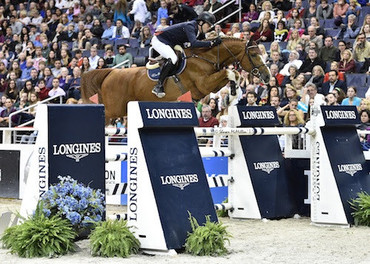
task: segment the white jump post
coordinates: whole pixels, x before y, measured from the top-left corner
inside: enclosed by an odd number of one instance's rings
[[[141,247],[146,250],[166,253],[174,253],[174,250],[183,248],[187,234],[191,229],[188,212],[197,219],[199,224],[204,224],[206,215],[210,215],[212,221],[218,221],[215,211],[193,127],[199,124],[193,103],[164,103],[142,102],[129,102],[128,107],[128,190],[128,219],[129,225],[134,227],[135,234],[141,243]]]

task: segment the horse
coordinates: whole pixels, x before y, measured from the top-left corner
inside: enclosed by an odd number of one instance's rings
[[[234,82],[237,81],[236,72],[229,69],[226,69],[228,65],[233,64],[255,76],[260,77],[266,84],[269,80],[270,76],[270,72],[263,59],[260,51],[255,42],[232,38],[223,38],[222,44],[211,48],[188,48],[184,49],[187,61],[185,70],[175,78],[168,77],[164,84],[166,94],[163,98],[159,98],[151,92],[156,82],[149,79],[146,67],[140,67],[120,69],[99,69],[90,71],[83,74],[81,80],[81,95],[84,103],[92,103],[89,99],[93,95],[98,94],[98,102],[104,104],[107,124],[114,118],[118,118],[127,115],[127,105],[129,101],[176,101],[178,97],[190,90],[193,100],[198,100],[211,93],[216,92],[226,85],[230,81]]]

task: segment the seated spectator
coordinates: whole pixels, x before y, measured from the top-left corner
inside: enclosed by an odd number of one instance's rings
[[[284,77],[281,73],[280,75],[278,67],[276,64],[271,64],[270,68],[271,76],[271,77],[269,82],[275,79],[276,83],[272,85],[274,86],[281,86],[284,79]]]
[[[317,18],[317,11],[316,0],[309,0],[309,8],[305,10],[303,17],[305,19],[309,19],[313,17]]]
[[[342,81],[338,79],[338,73],[336,70],[332,70],[330,71],[329,72],[329,79],[328,81],[323,83],[322,86],[322,94],[326,95],[330,92],[334,92],[332,91],[336,88],[339,88],[345,92],[347,91],[347,86],[345,81]]]
[[[18,94],[19,92],[17,87],[16,82],[15,80],[10,80],[7,85],[5,92],[6,97],[12,99],[14,101],[16,101],[18,98]]]
[[[131,67],[130,66],[133,62],[133,58],[131,54],[127,52],[126,51],[126,47],[125,45],[121,45],[118,50],[119,52],[119,53],[115,55],[115,57],[113,61],[113,66],[119,65],[117,68],[123,68],[121,67],[127,68]],[[124,65],[120,65],[120,64],[125,61],[127,60],[129,61],[123,64]]]
[[[103,34],[104,30],[101,23],[99,19],[94,19],[93,24],[93,25],[90,30],[94,37],[99,38],[97,39],[101,39]]]
[[[287,28],[291,29],[293,28],[297,29],[297,26],[295,25],[297,20],[300,21],[300,28],[305,28],[305,24],[303,19],[300,17],[297,9],[293,8],[292,11],[292,16],[288,18],[287,16],[287,25],[286,23]]]
[[[364,34],[367,41],[370,41],[370,26],[369,24],[365,24],[360,32]]]
[[[287,36],[286,42],[288,38],[287,50],[292,51],[296,49],[297,44],[302,42],[299,32],[297,29],[293,29],[289,38]]]
[[[273,8],[271,2],[269,1],[264,1],[262,5],[262,11],[259,16],[258,19],[258,21],[262,23],[263,19],[265,18],[265,14],[267,13],[271,13],[270,14],[271,19],[275,17],[275,14],[273,10],[271,9]]]
[[[363,110],[370,110],[370,100],[365,98],[362,98],[361,100],[360,107],[359,105],[358,110],[359,112]]]
[[[276,64],[278,67],[278,71],[280,71],[284,66],[284,64],[281,59],[280,53],[277,51],[272,51],[272,52],[266,64],[269,68],[272,64]]]
[[[235,37],[236,38],[240,38],[240,27],[239,23],[234,23],[231,28],[230,30],[231,32],[231,36]]]
[[[328,36],[325,38],[324,45],[320,50],[319,53],[319,58],[323,61],[328,62],[326,63],[331,62],[337,59],[338,54],[339,50],[333,45],[333,38],[332,36]]]
[[[273,39],[273,33],[271,29],[270,30],[269,22],[267,19],[263,19],[260,26],[257,30],[252,37],[255,41],[267,42],[271,42]]]
[[[366,58],[365,61],[360,70],[360,73],[367,73],[365,74],[370,75],[370,58]]]
[[[151,43],[152,36],[150,30],[148,26],[144,26],[141,31],[140,36],[138,40],[140,48],[142,48],[149,47]]]
[[[156,32],[161,31],[163,29],[168,27],[168,24],[167,19],[161,19],[161,21],[160,25],[156,27]]]
[[[68,81],[68,80],[67,76],[68,78],[69,71],[67,67],[62,67],[61,70],[60,77],[58,78],[59,80],[59,87],[61,87],[64,91],[65,89],[65,87],[64,87]]]
[[[13,105],[13,103],[12,99],[8,98],[7,98],[5,102],[5,108],[1,111],[0,116],[0,127],[8,127],[9,125],[9,115],[14,112],[16,111],[16,109]],[[20,118],[16,115],[12,116],[12,121],[11,119],[12,126],[14,126],[18,125],[18,118]]]
[[[277,22],[277,27],[274,32],[274,41],[281,42],[285,41],[288,35],[288,30],[286,29],[284,21],[280,20],[281,21]]]
[[[208,100],[208,104],[210,107],[212,112],[211,114],[212,116],[217,118],[218,115],[220,111],[219,112],[218,100],[215,98],[211,98]]]
[[[92,47],[90,50],[89,63],[92,69],[95,69],[97,66],[98,61],[100,57],[97,54],[97,49],[96,47]]]
[[[82,43],[81,43],[78,45],[82,47],[82,49],[89,49],[94,46],[97,47],[101,46],[100,45],[100,40],[92,35],[90,29],[85,29],[84,34],[84,35],[81,39]]]
[[[299,102],[301,98],[297,93],[297,91],[292,85],[288,84],[284,90],[284,96],[281,101],[280,106],[282,107],[288,104],[293,99],[297,99]]]
[[[356,25],[356,16],[352,14],[348,16],[348,22],[346,26],[345,24],[342,28],[334,38],[337,39],[355,39],[359,33],[361,28]]]
[[[349,3],[348,5],[345,0],[338,0],[334,5],[333,12],[333,16],[335,20],[334,22],[337,27],[338,27],[343,23],[346,16],[346,13],[349,7]]]
[[[72,42],[77,39],[78,34],[75,32],[75,28],[74,24],[69,24],[66,31],[62,31],[59,36],[58,41],[63,41]]]
[[[301,73],[303,73],[306,75],[311,75],[312,73],[313,67],[317,65],[321,66],[323,69],[326,68],[326,63],[317,57],[317,53],[315,49],[310,49],[308,53],[308,57],[303,63],[299,69],[300,74]]]
[[[317,8],[317,13],[316,17],[320,20],[324,20],[333,18],[333,8],[332,4],[328,4],[328,0],[321,0],[321,2]]]
[[[293,50],[292,50],[289,55],[289,57],[288,61],[284,66],[282,70],[281,68],[280,74],[285,75],[283,76],[288,76],[290,75],[289,70],[290,66],[293,65],[298,69],[300,68],[303,62],[300,60],[299,59],[299,55],[297,51]]]
[[[33,59],[29,58],[28,57],[26,64],[26,69],[25,67],[22,71],[22,74],[20,78],[23,81],[25,81],[31,78],[31,70],[34,69],[33,64]]]
[[[347,98],[346,98],[342,101],[341,105],[354,105],[358,107],[359,107],[361,102],[361,98],[357,97],[357,91],[356,87],[352,86],[349,86],[347,90]]]
[[[258,44],[258,47],[261,53],[261,55],[263,59],[265,62],[267,61],[269,56],[267,52],[266,53],[266,49],[264,45],[262,44]]]
[[[276,17],[273,18],[273,24],[276,29],[278,27],[277,23],[278,25],[278,22],[283,21],[286,28],[287,22],[287,21],[282,10],[278,10],[276,14]]]
[[[324,39],[325,35],[325,31],[320,25],[319,21],[316,17],[312,17],[311,19],[310,17],[310,26],[313,26],[316,30],[316,34],[317,36],[321,36],[322,39]],[[308,35],[308,30],[306,30],[305,33],[305,35]]]
[[[116,23],[116,26],[114,31],[113,32],[112,39],[117,39],[128,38],[130,37],[130,33],[128,28],[127,27],[123,25],[123,23],[121,19],[118,19]]]
[[[73,70],[73,76],[67,76],[67,82],[65,86],[64,87],[64,91],[66,92],[67,98],[74,98],[78,101],[81,97],[80,90],[81,83],[80,85],[81,77],[81,69],[77,67],[76,66]]]
[[[301,118],[303,119],[304,117],[304,113],[303,111],[298,109],[298,105],[299,101],[296,98],[292,98],[289,102],[289,103],[282,107],[277,111],[278,116],[283,118],[292,110],[296,110]]]
[[[111,39],[113,37],[113,33],[116,29],[116,27],[112,24],[112,20],[111,19],[107,19],[106,22],[106,28],[103,32],[102,37],[102,39]]]
[[[246,93],[246,99],[247,103],[246,106],[258,106],[257,103],[258,97],[256,93],[252,91],[250,91]]]
[[[294,79],[298,76],[298,69],[295,64],[294,66],[293,64],[288,67],[288,73],[284,78],[281,85],[283,89],[287,84],[291,84]]]
[[[303,103],[308,106],[310,100],[314,100],[313,104],[314,103],[316,105],[324,105],[326,104],[325,100],[325,96],[323,94],[319,93],[317,88],[315,84],[311,83],[307,83],[304,88],[301,100],[302,102]]]
[[[314,42],[317,46],[318,49],[321,49],[323,45],[323,39],[321,35],[320,36],[316,35],[316,28],[312,26],[309,26],[307,30],[308,34],[309,35],[302,35],[302,38],[305,50],[308,54],[308,50],[310,49],[309,44],[310,42]]]
[[[59,80],[58,78],[54,78],[52,82],[53,87],[52,88],[49,92],[49,94],[48,92],[49,97],[60,96],[64,96],[66,95],[65,91],[61,88],[59,86]]]
[[[293,109],[291,110],[289,110],[287,114],[284,116],[284,120],[283,125],[286,127],[300,127],[305,125],[305,121],[304,120],[301,116],[297,110]],[[293,145],[295,145],[294,143],[293,141]],[[295,148],[297,148],[296,146]]]
[[[370,42],[366,40],[365,35],[362,33],[360,33],[357,37],[354,46],[353,50],[354,52],[354,57],[355,61],[361,62],[365,62],[365,58],[369,58],[370,56]]]
[[[311,78],[307,81],[314,84],[315,84],[318,90],[321,91],[322,85],[324,79],[324,75],[325,73],[321,66],[317,65],[318,66],[313,67],[313,70]]]
[[[246,22],[244,21],[251,22],[257,20],[258,20],[259,14],[257,10],[256,5],[253,3],[251,3],[249,7],[249,11],[243,15],[242,22]],[[216,1],[212,0],[212,2],[214,2],[219,3]],[[205,9],[204,9],[204,11],[209,11]],[[222,6],[222,4],[219,5]]]
[[[35,86],[35,91],[37,94],[39,99],[42,101],[48,98],[48,94],[50,90],[50,89],[45,86],[45,81],[44,79],[40,79],[37,86]],[[54,78],[53,76],[52,78]]]
[[[349,0],[349,6],[346,13],[346,17],[348,20],[349,15],[353,14],[354,15],[357,17],[359,17],[362,9],[361,7],[362,6],[358,4],[357,0]]]
[[[302,18],[304,17],[305,9],[302,4],[302,0],[296,0],[295,3],[294,8],[291,8],[288,12],[287,16],[285,17],[288,19],[292,17],[294,17],[294,11],[296,11],[298,12],[298,16],[296,17]]]
[[[337,106],[339,105],[337,101],[337,97],[336,94],[332,93],[328,93],[326,96],[326,105],[333,106]]]
[[[81,72],[83,73],[93,70],[93,69],[90,64],[89,59],[87,56],[84,56],[82,60],[82,64],[80,68],[81,68]]]
[[[336,95],[338,104],[341,104],[342,102],[346,97],[346,95],[343,90],[339,88],[336,88],[331,92]]]
[[[358,125],[356,125],[356,128],[359,130],[369,130],[370,126],[370,110],[366,109],[359,111],[359,114],[361,123]],[[363,134],[359,134],[360,140],[362,142],[368,141],[369,135]]]
[[[160,6],[157,11],[157,27],[160,23],[160,20],[163,18],[167,19],[169,15],[168,13],[167,2],[164,0],[160,0]]]
[[[351,51],[347,49],[347,50],[344,51],[341,57],[341,59],[339,63],[339,70],[340,72],[349,73],[355,73],[356,66]]]
[[[138,21],[135,21],[133,29],[132,29],[130,37],[133,38],[134,38],[138,39],[142,28],[143,26],[142,22],[141,22],[137,20]],[[167,22],[167,19],[166,20]],[[158,29],[158,26],[157,27]]]
[[[61,69],[62,65],[60,60],[58,58],[56,61],[55,59],[54,66],[51,70],[52,73],[54,77],[59,78],[61,73]]]
[[[20,95],[17,102],[14,105],[14,107],[18,110],[28,107],[29,104],[28,99],[28,93],[24,92],[24,94],[22,91],[19,93]]]
[[[212,116],[212,110],[210,106],[208,105],[203,105],[202,108],[202,114],[200,118],[198,119],[199,123],[199,127],[214,127],[219,125],[219,123],[218,119]]]
[[[108,67],[104,58],[100,57],[98,60],[98,61],[96,69],[103,69],[108,68]]]

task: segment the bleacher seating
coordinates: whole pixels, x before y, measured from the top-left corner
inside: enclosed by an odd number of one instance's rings
[[[364,74],[354,73],[350,73],[352,74],[345,74],[346,78],[347,87],[352,86],[356,87],[357,89],[357,95],[360,97],[364,97],[369,85],[368,86],[367,80],[367,76]]]

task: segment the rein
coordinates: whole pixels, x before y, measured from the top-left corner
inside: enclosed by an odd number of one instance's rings
[[[233,53],[225,44],[223,41],[222,43],[221,43],[228,52],[233,58],[234,60],[233,64],[237,65],[236,66],[236,69],[241,69],[246,70],[241,66],[241,62],[246,54],[251,63],[253,68],[252,67],[251,74],[258,77],[262,76],[259,70],[259,68],[260,68],[264,66],[264,64],[263,64],[256,66],[252,59],[250,54],[249,53],[249,49],[252,48],[257,48],[259,47],[255,45],[251,46],[246,46],[245,51],[240,61]],[[218,71],[222,68],[220,67],[225,65],[220,65],[220,44],[217,48],[217,61],[215,62],[206,58],[193,53],[193,51],[191,48],[191,52],[190,56],[186,56],[186,59],[191,58],[197,58],[205,61],[209,63]]]

